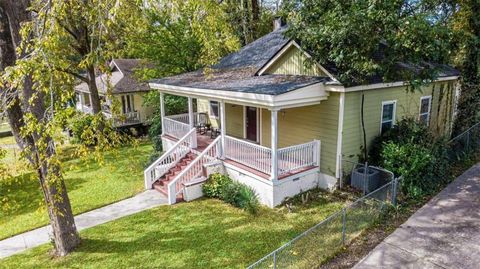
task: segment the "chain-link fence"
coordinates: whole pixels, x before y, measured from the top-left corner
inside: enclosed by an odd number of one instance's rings
[[[344,245],[356,237],[366,228],[373,224],[384,211],[388,204],[396,204],[396,196],[398,184],[401,179],[394,179],[350,204],[300,235],[247,268],[310,268],[319,266],[322,262],[333,255]]]
[[[403,177],[397,178],[390,172],[381,168],[355,162],[341,158],[343,171],[340,176],[340,189],[348,184],[362,192],[364,196],[324,220],[250,266],[247,268],[311,268],[320,266],[325,260],[332,256],[343,246],[355,238],[365,229],[374,223],[388,205],[396,205],[397,197]],[[480,122],[448,142],[448,149],[449,157],[452,162],[459,160],[480,149]]]
[[[459,135],[452,139],[448,142],[449,146],[448,153],[451,161],[456,161],[464,158],[470,154],[479,150],[480,148],[480,123],[477,123]]]

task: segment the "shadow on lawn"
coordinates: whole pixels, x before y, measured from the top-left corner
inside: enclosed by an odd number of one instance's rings
[[[41,188],[35,173],[31,172],[17,176],[8,178],[0,182],[0,197],[3,197],[0,201],[0,207],[1,209],[0,216],[4,217],[21,215],[33,212],[41,208],[44,204]],[[68,190],[78,189],[85,180],[78,178],[70,179],[68,183]]]
[[[83,261],[94,262],[101,259],[112,260],[122,257],[125,266],[134,266],[142,257],[159,267],[166,266],[170,268],[223,268],[240,267],[245,266],[281,245],[318,221],[319,215],[310,214],[310,209],[299,210],[297,214],[286,214],[276,210],[262,208],[258,216],[254,216],[215,200],[206,199],[171,207],[162,207],[113,222],[109,224],[100,226],[85,233],[80,247],[74,252],[81,257]],[[98,254],[96,255],[85,255],[81,253]]]

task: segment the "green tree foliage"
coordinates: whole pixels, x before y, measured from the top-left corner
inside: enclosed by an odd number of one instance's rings
[[[458,104],[458,112],[455,126],[455,130],[457,134],[461,132],[476,123],[480,121],[480,28],[480,18],[479,14],[480,6],[480,1],[476,0],[460,0],[456,1],[446,1],[452,11],[449,22],[450,27],[455,34],[455,38],[453,42],[456,46],[454,61],[462,72],[461,87],[461,93]]]
[[[128,34],[125,40],[126,45],[122,53],[127,57],[145,59],[153,64],[153,68],[148,68],[140,72],[145,79],[162,77],[195,70],[215,63],[223,56],[239,48],[239,43],[230,25],[227,21],[227,15],[221,6],[214,0],[176,0],[172,1],[151,1],[139,16],[135,24],[125,26]]]
[[[422,1],[397,0],[387,1],[366,0],[354,1],[312,0],[296,1],[285,1],[285,9],[288,14],[291,25],[289,34],[299,40],[304,48],[313,53],[313,60],[325,65],[334,64],[337,69],[339,78],[345,85],[363,83],[374,75],[380,75],[387,81],[400,75],[405,80],[418,83],[424,80],[429,80],[435,77],[435,68],[425,65],[423,61],[444,62],[448,59],[449,52],[448,31],[444,25],[438,24],[434,18],[437,11],[435,6],[428,5]],[[414,72],[402,71],[399,75],[399,69],[397,65],[401,62],[422,66],[422,71],[418,70]]]
[[[279,1],[240,0],[242,1],[234,0],[225,0],[221,1],[228,15],[228,20],[243,45],[245,45],[272,31],[272,27],[273,20],[277,15]]]

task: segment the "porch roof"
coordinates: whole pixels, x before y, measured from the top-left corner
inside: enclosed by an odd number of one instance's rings
[[[185,88],[185,92],[190,88],[212,90],[227,91],[268,95],[274,96],[286,93],[315,84],[331,81],[329,77],[325,77],[290,75],[274,75],[274,74],[258,76],[254,76],[256,68],[237,68],[233,69],[220,69],[200,70],[166,78],[152,80],[149,85],[153,88],[161,88],[161,86],[175,86]]]

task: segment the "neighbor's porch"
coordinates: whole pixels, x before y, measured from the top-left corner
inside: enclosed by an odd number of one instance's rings
[[[195,128],[195,138],[191,146],[200,152],[213,142],[215,138],[220,137],[220,149],[219,156],[226,163],[237,167],[264,179],[277,180],[313,169],[319,169],[320,163],[320,141],[301,133],[295,134],[295,126],[291,126],[285,119],[286,113],[293,113],[294,111],[275,109],[271,109],[227,102],[220,100],[194,99],[188,96],[188,113],[176,115],[165,115],[164,94],[161,92],[161,108],[163,137],[174,142],[181,139]],[[279,138],[283,134],[294,139],[282,139],[281,148],[279,146]]]

